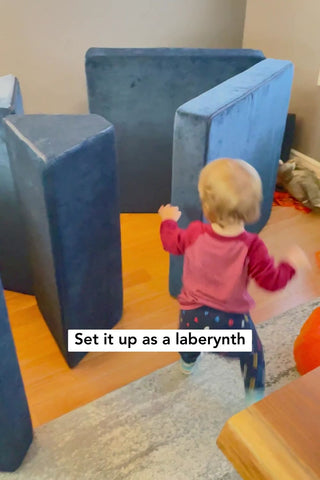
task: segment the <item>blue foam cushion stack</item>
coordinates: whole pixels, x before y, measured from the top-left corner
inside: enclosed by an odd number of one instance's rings
[[[242,158],[257,169],[262,179],[264,196],[260,220],[256,224],[247,227],[249,231],[259,232],[268,220],[271,210],[277,172],[287,115],[293,76],[293,66],[291,62],[271,59],[267,59],[181,106],[176,113],[174,129],[172,194],[172,203],[179,206],[183,212],[179,225],[184,228],[193,220],[202,220],[201,206],[199,201],[197,187],[199,173],[202,167],[212,160],[221,157]],[[180,292],[183,257],[170,256],[170,293],[175,296]]]
[[[13,174],[22,203],[22,211],[27,230],[28,247],[33,271],[35,293],[39,307],[69,366],[74,367],[86,353],[67,351],[67,329],[81,329],[112,328],[119,320],[122,313],[122,284],[120,230],[114,130],[111,124],[97,115],[26,115],[8,117],[5,121],[7,145]]]
[[[0,369],[0,471],[11,472],[17,469],[22,462],[32,441],[33,436],[31,420],[24,388],[8,318],[1,280],[0,281],[0,350],[1,354]]]
[[[186,102],[256,64],[265,58],[261,51],[238,49],[222,50],[214,49],[163,48],[129,49],[92,48],[86,53],[86,71],[90,111],[109,119],[115,126],[119,159],[120,207],[122,212],[156,212],[161,204],[169,202],[171,181],[173,125],[175,112],[178,107]]]
[[[3,284],[5,289],[12,290],[24,293],[33,293],[33,288],[30,264],[27,254],[25,229],[22,220],[20,205],[15,189],[9,163],[7,150],[4,137],[4,129],[2,119],[7,115],[23,113],[22,98],[18,80],[12,75],[7,75],[0,78],[0,270],[2,277]]]

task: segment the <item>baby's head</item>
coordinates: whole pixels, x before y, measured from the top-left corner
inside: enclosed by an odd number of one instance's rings
[[[213,161],[206,165],[200,173],[198,187],[204,215],[211,223],[216,223],[223,227],[241,223],[248,224],[253,223],[259,219],[260,215],[260,206],[262,199],[262,186],[260,177],[256,170],[245,161],[226,158],[222,158]]]

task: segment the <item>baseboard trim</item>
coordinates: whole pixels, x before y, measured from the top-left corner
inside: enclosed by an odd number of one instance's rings
[[[294,149],[291,149],[291,155],[295,157],[298,157],[302,161],[306,168],[308,168],[316,173],[319,179],[320,177],[320,162]]]

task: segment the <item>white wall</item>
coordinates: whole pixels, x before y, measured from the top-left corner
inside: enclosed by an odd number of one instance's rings
[[[85,113],[87,109],[86,89],[84,67],[84,58],[86,50],[90,47],[199,47],[234,48],[241,47],[246,0],[0,0],[0,75],[11,73],[18,77],[21,85],[26,113]]]
[[[320,68],[320,0],[247,0],[247,8],[244,33],[243,47],[261,49],[267,57],[286,59],[291,60],[295,66],[295,73],[290,111],[297,114],[297,127],[294,148],[320,161],[320,86],[316,85]]]

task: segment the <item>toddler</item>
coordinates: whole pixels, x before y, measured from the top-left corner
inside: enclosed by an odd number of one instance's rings
[[[162,220],[160,231],[161,238],[164,249],[174,255],[184,255],[182,290],[178,298],[180,306],[179,329],[252,329],[252,352],[231,354],[240,358],[240,363],[248,405],[263,397],[265,384],[265,366],[262,346],[249,312],[254,303],[248,292],[249,279],[254,279],[260,287],[270,291],[283,289],[293,277],[297,268],[307,266],[307,259],[299,247],[292,246],[285,260],[276,265],[269,255],[266,246],[259,236],[245,231],[245,224],[255,223],[260,215],[260,206],[262,198],[262,187],[260,178],[256,170],[245,161],[225,158],[213,161],[203,168],[200,174],[198,188],[204,216],[211,223],[193,222],[184,230],[178,227],[177,222],[181,215],[178,207],[169,205],[161,206],[158,212]],[[195,352],[182,352],[180,361],[183,372],[189,375],[200,353]]]

